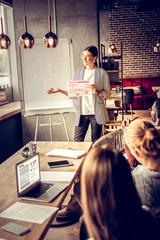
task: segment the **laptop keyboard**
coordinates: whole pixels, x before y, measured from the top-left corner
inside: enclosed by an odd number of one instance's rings
[[[40,182],[35,188],[31,190],[27,193],[26,192],[25,196],[30,197],[38,198],[39,197],[44,193],[56,183],[48,183]]]

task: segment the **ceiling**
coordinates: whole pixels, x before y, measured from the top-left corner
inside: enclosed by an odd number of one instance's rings
[[[133,5],[137,5],[138,6],[137,11],[158,10],[156,9],[160,8],[160,1],[154,0],[150,1],[146,0],[97,0],[99,8],[99,10],[104,11],[112,11],[114,9],[122,8],[126,8]]]

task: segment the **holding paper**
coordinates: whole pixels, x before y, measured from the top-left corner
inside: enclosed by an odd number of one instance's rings
[[[51,88],[46,92],[49,94],[61,93],[67,96],[76,98],[76,107],[75,126],[74,141],[79,142],[84,141],[89,125],[91,125],[91,141],[94,142],[100,138],[102,130],[102,125],[106,123],[109,119],[109,118],[105,104],[105,99],[110,96],[110,83],[108,73],[104,69],[97,67],[98,49],[94,46],[87,46],[83,51],[81,56],[83,63],[84,67],[80,69],[75,72],[73,77],[73,81],[68,81],[68,87],[67,91],[60,88]]]
[[[91,94],[90,85],[88,80],[81,80],[77,81],[67,81],[68,92],[68,96],[71,97],[86,96],[87,96]]]

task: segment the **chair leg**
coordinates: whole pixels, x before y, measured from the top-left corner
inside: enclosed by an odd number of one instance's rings
[[[102,135],[101,133],[102,137],[105,133],[105,127],[106,126],[102,125]]]
[[[133,118],[132,105],[130,103],[130,107],[132,118]]]

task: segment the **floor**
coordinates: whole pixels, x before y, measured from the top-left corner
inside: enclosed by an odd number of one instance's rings
[[[151,119],[151,114],[150,110],[133,110],[133,118],[138,117],[144,119],[153,123]],[[132,119],[131,113],[130,115],[124,115],[124,120],[131,119]],[[117,118],[119,120],[123,119],[122,118],[122,115],[119,114]],[[128,112],[130,112],[129,110]]]
[[[51,227],[45,237],[44,240],[79,240],[79,236],[80,222],[73,224],[69,226],[63,227]],[[148,110],[133,110],[134,114],[133,113],[133,118],[138,117],[144,119],[153,123],[151,120],[150,111]],[[131,115],[124,115],[124,120],[131,119],[132,119]],[[70,196],[67,196],[66,200],[65,198],[65,203],[69,202]],[[120,115],[119,114],[117,119],[120,120],[122,119],[122,116]]]

